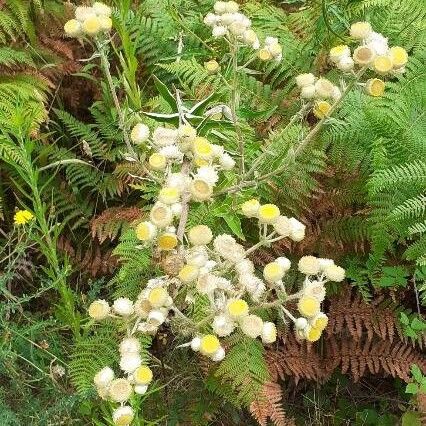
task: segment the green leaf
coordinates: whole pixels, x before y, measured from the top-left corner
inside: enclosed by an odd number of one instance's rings
[[[400,322],[403,324],[408,326],[410,321],[407,315],[403,312],[401,312],[400,315]]]
[[[413,377],[416,381],[420,383],[422,381],[423,377],[422,371],[420,369],[416,364],[413,364],[410,369]]]
[[[412,320],[411,325],[412,330],[421,331],[426,329],[426,322],[423,321],[416,317]]]
[[[240,218],[236,215],[232,215],[228,214],[223,216],[223,218],[233,233],[237,236],[242,240],[246,240],[242,230],[241,226],[241,222]]]
[[[153,77],[155,86],[160,94],[163,98],[171,107],[173,111],[177,112],[178,110],[177,103],[175,98],[164,83],[163,83],[154,75]]]
[[[417,394],[419,389],[418,385],[415,383],[411,383],[407,384],[405,392],[409,394]]]
[[[404,267],[396,266],[398,267],[383,267],[382,269],[383,275],[380,279],[378,283],[379,287],[387,287],[406,286],[407,282],[407,278],[408,272]]]

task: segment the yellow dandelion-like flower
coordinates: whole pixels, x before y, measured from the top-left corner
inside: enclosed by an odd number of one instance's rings
[[[198,276],[199,272],[199,268],[193,265],[192,265],[186,264],[188,265],[183,266],[178,275],[179,279],[184,283],[188,283],[194,281]]]
[[[314,342],[318,340],[321,336],[322,332],[321,330],[314,327],[312,327],[308,326],[304,333],[306,338],[309,342]]]
[[[374,69],[378,74],[380,74],[384,75],[388,73],[392,70],[393,66],[392,58],[390,56],[382,55],[375,58],[373,63]]]
[[[133,409],[129,406],[121,406],[114,410],[113,415],[113,421],[115,426],[129,426],[132,421],[133,421],[134,417],[134,413]]]
[[[272,54],[269,49],[265,48],[263,48],[258,50],[258,58],[262,61],[267,61],[272,59]]]
[[[202,159],[207,160],[211,159],[214,155],[214,151],[213,146],[206,138],[200,137],[196,137],[193,142],[193,152],[195,157],[198,158]]]
[[[98,300],[93,301],[89,307],[88,312],[90,317],[96,320],[102,320],[108,317],[108,316],[110,312],[110,307],[108,303],[104,300],[99,299],[100,300]]]
[[[74,19],[71,19],[65,23],[64,28],[65,33],[69,36],[72,37],[78,36],[81,32],[81,24],[78,20]]]
[[[321,331],[323,331],[327,326],[328,322],[328,318],[326,314],[319,312],[321,313],[317,314],[314,318],[312,318],[310,322],[312,327]]]
[[[34,216],[30,211],[26,210],[20,210],[16,212],[14,216],[14,223],[17,225],[24,225],[30,221],[34,218]]]
[[[136,227],[135,231],[138,239],[144,241],[149,241],[153,239],[156,235],[157,230],[155,225],[148,221],[146,221],[139,223]]]
[[[153,153],[149,158],[148,162],[151,169],[156,170],[164,170],[166,166],[166,158],[164,155],[157,153]]]

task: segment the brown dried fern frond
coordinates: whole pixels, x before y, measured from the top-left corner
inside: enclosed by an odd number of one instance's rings
[[[328,374],[324,367],[321,359],[317,353],[313,350],[312,346],[303,341],[298,341],[292,334],[288,334],[282,347],[276,350],[268,350],[266,357],[269,370],[271,374],[271,378],[275,381],[291,377],[296,383],[301,379],[313,380],[319,382],[323,380]]]
[[[268,426],[268,419],[270,419],[275,426],[295,426],[295,423],[293,419],[287,417],[282,404],[283,394],[281,386],[277,383],[271,382],[266,382],[263,387],[261,396],[250,404],[250,413],[256,420],[260,426]]]
[[[426,358],[422,353],[407,345],[402,342],[392,342],[388,340],[367,339],[361,340],[350,337],[337,339],[334,335],[326,342],[326,356],[325,363],[330,374],[339,366],[343,374],[350,373],[353,377],[355,382],[359,381],[361,377],[369,373],[374,374],[383,374],[398,377],[407,382],[409,381],[410,367],[413,364],[417,364],[422,371],[426,371]]]
[[[58,242],[58,249],[66,253],[72,264],[78,267],[82,271],[88,272],[92,277],[96,277],[113,273],[118,264],[118,260],[112,253],[112,249],[103,250],[97,243],[86,249],[79,247],[75,249],[70,241],[64,237],[61,237]]]
[[[91,228],[92,238],[97,238],[101,244],[108,239],[113,240],[118,237],[123,227],[142,217],[142,210],[136,207],[113,207],[105,210],[91,221]]]

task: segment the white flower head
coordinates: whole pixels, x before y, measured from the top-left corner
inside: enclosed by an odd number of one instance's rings
[[[294,218],[290,218],[289,221],[290,221],[291,229],[290,237],[293,241],[298,242],[304,239],[306,226],[296,219]]]
[[[319,273],[320,271],[320,266],[319,259],[313,256],[304,256],[299,260],[298,267],[299,271],[304,274],[309,275],[314,275]]]
[[[235,322],[225,314],[221,314],[214,317],[212,327],[214,333],[220,337],[222,337],[230,335],[234,330],[236,326]]]
[[[114,425],[119,426],[128,426],[132,422],[134,417],[134,413],[133,409],[129,406],[120,406],[113,411],[113,416],[112,414]]]
[[[178,137],[178,133],[177,129],[174,129],[162,127],[158,127],[154,130],[153,135],[153,142],[155,146],[159,147],[163,147],[175,144],[177,141]]]
[[[272,322],[264,322],[261,334],[262,342],[265,344],[269,344],[275,342],[277,337],[277,332],[275,324]]]
[[[94,377],[94,383],[96,387],[100,387],[100,388],[104,387],[108,387],[114,378],[114,374],[113,370],[109,367],[103,367]]]
[[[312,297],[321,302],[325,299],[326,291],[323,282],[314,280],[315,281],[306,280],[304,283],[302,290],[304,295],[307,296]]]
[[[140,357],[139,353],[126,353],[121,356],[120,363],[120,367],[123,371],[127,373],[131,373],[133,372],[141,365],[142,361],[141,357]]]
[[[191,342],[191,348],[193,351],[198,352],[200,348],[201,344],[201,338],[197,336],[198,337],[194,337]]]
[[[141,345],[138,339],[134,337],[125,337],[121,342],[119,348],[120,354],[133,353],[139,353],[141,349]]]
[[[133,128],[130,135],[132,142],[138,145],[143,143],[144,142],[148,139],[150,134],[150,130],[148,126],[142,123],[137,123]]]
[[[253,274],[255,270],[255,269],[254,265],[252,261],[248,259],[244,259],[235,264],[235,270],[236,270],[238,274],[242,275],[247,274]]]
[[[133,314],[134,310],[133,302],[130,299],[122,297],[115,300],[113,304],[113,309],[115,313],[121,316],[125,317],[129,316]]]
[[[234,168],[235,164],[235,162],[233,158],[227,153],[223,153],[219,158],[219,163],[223,170],[228,171],[226,170],[231,170]]]
[[[311,86],[315,84],[316,79],[313,73],[305,73],[305,74],[301,74],[296,77],[296,83],[299,88],[302,88],[306,86]]]
[[[225,350],[221,347],[212,355],[211,359],[215,362],[219,362],[223,360],[225,356]]]
[[[207,251],[204,246],[196,246],[186,251],[185,260],[187,264],[195,266],[199,268],[203,267],[206,263],[208,260],[208,256]]]
[[[184,155],[177,145],[174,144],[162,147],[159,151],[159,153],[168,159],[176,160],[180,161],[182,160]]]
[[[213,26],[218,23],[218,22],[220,19],[221,18],[213,13],[210,12],[205,16],[203,21],[205,25],[209,26]]]
[[[225,36],[228,32],[228,31],[227,27],[220,25],[215,25],[213,28],[212,33],[213,37],[217,38]]]
[[[214,186],[217,182],[219,178],[218,174],[214,167],[210,166],[202,166],[197,169],[197,174],[193,177],[196,179],[198,178],[203,180],[207,182],[210,186]]]
[[[263,321],[259,316],[251,314],[244,317],[240,320],[240,327],[243,333],[248,336],[252,338],[255,338],[261,335],[263,328]]]
[[[303,87],[302,86],[300,94],[301,98],[306,99],[313,99],[315,96],[316,92],[315,85],[308,85]]]

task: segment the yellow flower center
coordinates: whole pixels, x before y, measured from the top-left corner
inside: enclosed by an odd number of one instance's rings
[[[187,265],[183,266],[178,275],[182,282],[186,283],[195,280],[198,274],[198,269],[196,266],[192,265]]]
[[[347,51],[347,45],[340,45],[333,47],[330,51],[330,55],[333,56],[337,56],[342,54],[346,52],[344,51]]]
[[[170,250],[174,249],[177,245],[177,236],[174,234],[170,233],[166,233],[159,236],[158,241],[158,245],[161,250]]]
[[[142,222],[137,225],[135,232],[138,239],[144,241],[151,239],[152,235],[152,231],[149,222]]]
[[[372,79],[367,82],[367,90],[369,95],[376,97],[382,96],[385,90],[385,82],[380,79]]]
[[[272,58],[272,54],[271,53],[268,49],[264,48],[263,48],[258,51],[258,56],[260,60],[265,61],[269,60]]]
[[[299,311],[303,316],[310,317],[314,316],[319,312],[320,308],[320,304],[318,300],[312,297],[308,296],[302,296],[299,301],[298,305],[298,309]]]
[[[200,157],[202,159],[208,159],[212,157],[213,155],[213,149],[212,144],[209,143],[206,138],[200,137],[196,137],[193,143],[193,150],[196,157]]]
[[[85,33],[89,35],[93,35],[97,33],[101,28],[101,26],[99,18],[95,16],[86,19],[83,24],[83,29]]]
[[[321,119],[327,116],[331,109],[331,106],[329,102],[325,101],[320,101],[316,103],[313,110],[314,114],[317,118]]]
[[[408,55],[405,49],[401,47],[397,46],[393,46],[390,50],[392,61],[395,67],[401,67],[405,65],[407,63],[408,59]]]
[[[326,328],[328,323],[328,319],[326,315],[316,318],[312,325],[315,328],[321,331],[325,329]]]
[[[128,426],[132,421],[134,416],[131,414],[124,414],[117,418],[114,422],[116,426]]]
[[[315,342],[315,341],[319,340],[320,337],[322,333],[322,331],[314,327],[311,327],[307,333],[306,336],[307,340],[311,342]]]
[[[153,153],[149,158],[149,165],[155,170],[161,170],[165,168],[166,164],[166,159],[164,155],[157,153]]]
[[[32,213],[30,211],[26,210],[20,210],[16,212],[14,216],[14,223],[17,225],[22,225],[27,223],[33,219],[34,217]]]
[[[233,317],[237,318],[248,314],[249,309],[248,304],[243,300],[241,299],[237,299],[232,301],[228,304],[228,313]]]
[[[276,205],[272,204],[266,204],[259,207],[259,209],[258,214],[260,219],[267,221],[272,221],[278,218],[280,214],[280,210],[279,209]]]
[[[137,368],[133,374],[134,379],[137,384],[144,385],[148,384],[152,381],[153,377],[153,374],[151,369],[147,366],[141,366]]]
[[[374,68],[377,72],[382,73],[386,73],[392,70],[393,66],[392,59],[388,56],[386,56],[382,55],[375,58],[374,63]]]
[[[220,343],[217,337],[213,335],[206,335],[202,337],[200,347],[201,352],[207,355],[211,355],[215,353],[220,347]]]
[[[168,295],[167,291],[164,288],[160,287],[156,287],[151,290],[149,294],[148,299],[152,306],[156,307],[160,307],[161,306],[166,302]]]

